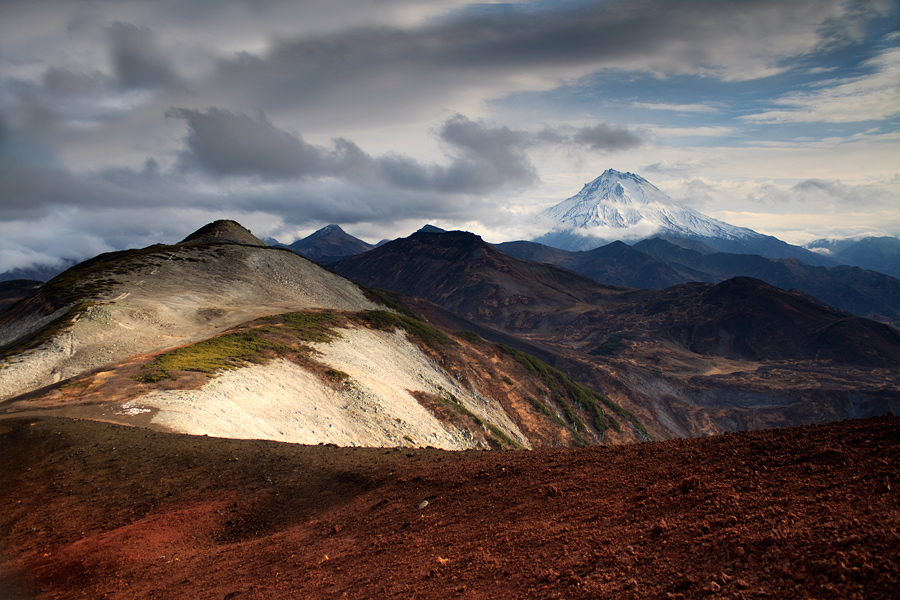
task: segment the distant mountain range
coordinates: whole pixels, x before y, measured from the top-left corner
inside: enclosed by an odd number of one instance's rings
[[[867,345],[886,335],[883,357],[891,357],[883,364],[900,364],[900,336],[891,328],[836,310],[803,293],[782,291],[757,279],[737,276],[717,285],[705,283],[682,284],[659,291],[649,290],[635,291],[602,284],[562,268],[513,257],[484,242],[481,238],[468,232],[418,233],[340,262],[333,268],[340,274],[368,286],[393,290],[428,300],[468,319],[506,331],[535,333],[562,332],[582,321],[589,322],[584,331],[613,333],[627,331],[632,335],[674,341],[693,351],[752,359],[761,358],[803,360],[826,356],[868,363]],[[839,325],[841,332],[845,327],[858,332],[847,338],[821,334]],[[853,344],[847,340],[859,335]],[[585,304],[593,307],[585,313]]]
[[[900,326],[900,280],[878,272],[850,266],[815,266],[795,258],[770,258],[754,254],[721,252],[700,241],[670,236],[658,236],[629,245],[619,241],[584,251],[568,251],[535,242],[520,241],[495,244],[496,248],[505,253],[524,260],[550,264],[570,270],[605,284],[642,289],[661,289],[674,285],[691,282],[718,283],[737,276],[754,277],[784,290],[796,289],[815,297],[832,306],[860,316]],[[344,258],[372,250],[372,246],[347,234],[337,226],[331,225],[287,247],[327,267],[333,267]],[[441,229],[427,224],[416,233],[446,233]],[[852,247],[863,248],[862,242],[855,242]],[[878,247],[891,245],[881,242]]]
[[[47,281],[79,262],[72,259],[62,259],[59,263],[50,265],[36,265],[29,267],[16,268],[0,273],[0,282],[17,280]]]
[[[759,277],[785,290],[795,286],[813,294],[822,294],[806,284],[796,285],[783,277],[772,278],[762,270],[757,269],[710,273],[707,267],[684,263],[684,254],[679,257],[680,268],[668,269],[645,258],[627,257],[626,244],[610,245],[624,239],[635,248],[667,263],[677,262],[637,244],[650,239],[663,239],[673,245],[704,255],[719,253],[750,255],[773,259],[796,259],[810,266],[833,267],[840,265],[855,266],[900,278],[900,239],[891,237],[870,237],[857,240],[817,240],[802,248],[743,227],[737,227],[707,216],[688,206],[680,205],[640,175],[608,169],[575,195],[542,212],[537,219],[540,224],[550,223],[552,228],[532,242],[551,248],[572,252],[599,252],[577,258],[552,252],[546,248],[528,247],[526,242],[507,242],[499,246],[513,255],[567,267],[604,282],[635,287],[659,288],[688,281],[718,281],[738,274]],[[348,234],[338,224],[330,224],[304,238],[287,245],[272,238],[264,239],[268,245],[285,248],[323,265],[330,266],[344,259],[390,242],[385,239],[374,245]],[[75,263],[70,259],[57,266],[40,266],[13,269],[0,274],[0,281],[20,279],[46,281]],[[878,318],[883,313],[844,302],[838,293],[825,299],[836,306]],[[614,259],[618,256],[620,264],[604,266],[593,264],[597,258]],[[441,232],[440,228],[426,224],[420,231]]]
[[[857,240],[829,240],[821,239],[808,244],[809,249],[826,252],[828,257],[841,264],[851,265],[884,273],[900,279],[900,239],[892,237],[868,237]]]
[[[881,273],[847,265],[829,267],[813,266],[796,259],[773,259],[756,255],[717,252],[697,242],[686,244],[676,238],[651,238],[629,246],[619,241],[587,251],[569,252],[531,242],[509,242],[496,245],[499,250],[517,257],[556,265],[580,273],[600,282],[636,288],[661,289],[681,283],[694,282],[718,283],[736,276],[754,277],[784,290],[796,289],[815,297],[834,307],[865,317],[900,326],[900,280]]]

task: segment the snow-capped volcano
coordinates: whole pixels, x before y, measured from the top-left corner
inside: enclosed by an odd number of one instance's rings
[[[766,237],[749,229],[730,225],[707,216],[689,207],[678,204],[655,186],[639,175],[608,169],[600,177],[585,185],[579,193],[540,213],[540,218],[548,219],[556,223],[552,231],[544,235],[545,243],[559,247],[561,242],[570,249],[586,249],[614,239],[642,238],[660,234],[691,238],[712,238],[735,240]]]
[[[707,216],[689,207],[679,204],[641,176],[608,169],[600,177],[585,185],[579,193],[540,213],[537,219],[539,223],[550,226],[549,231],[533,241],[568,251],[588,250],[619,240],[634,242],[652,237],[664,236],[670,239],[679,238],[702,243],[692,248],[706,252],[716,251],[743,254],[755,254],[771,258],[796,258],[812,265],[832,266],[834,261],[810,251],[743,227],[734,226]]]

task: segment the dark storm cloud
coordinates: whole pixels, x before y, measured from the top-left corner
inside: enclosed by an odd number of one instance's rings
[[[254,117],[214,108],[205,111],[173,108],[166,112],[168,117],[186,120],[188,131],[180,161],[184,169],[198,169],[215,176],[259,176],[266,179],[313,178],[339,178],[356,184],[445,193],[481,193],[509,186],[529,185],[538,182],[537,172],[527,155],[527,149],[540,143],[573,144],[604,151],[633,148],[643,143],[640,137],[626,129],[604,124],[581,128],[546,128],[537,134],[501,126],[494,127],[458,114],[447,119],[438,130],[438,136],[446,145],[451,160],[448,165],[425,164],[411,157],[400,155],[371,156],[350,140],[335,138],[331,147],[309,144],[298,134],[276,127],[262,113]]]
[[[395,96],[403,103],[458,88],[461,83],[502,87],[502,81],[519,73],[539,74],[552,80],[608,68],[668,73],[692,73],[736,79],[763,77],[783,68],[784,57],[807,53],[816,46],[849,41],[872,12],[843,10],[841,0],[808,0],[788,3],[781,0],[638,0],[579,3],[560,6],[539,3],[465,12],[415,28],[379,27],[359,28],[280,42],[263,55],[243,54],[222,64],[217,83],[223,90],[249,86],[259,107],[326,101],[332,93],[382,79],[403,81]],[[830,27],[819,27],[829,14]]]
[[[608,151],[633,149],[640,146],[643,142],[640,136],[626,129],[604,123],[579,129],[572,138],[575,143],[582,144],[596,151]]]
[[[159,47],[152,32],[148,29],[121,22],[115,22],[108,28],[113,64],[116,77],[120,84],[127,88],[178,88],[182,85],[171,64]]]
[[[179,182],[165,177],[160,173],[155,163],[151,159],[142,170],[124,169],[111,169],[95,173],[74,173],[64,168],[7,161],[0,161],[0,188],[3,192],[0,196],[0,220],[33,219],[47,215],[52,210],[58,208],[76,208],[90,210],[116,208],[126,209],[147,206],[175,205],[184,200],[184,191]]]
[[[299,135],[276,127],[262,114],[255,117],[213,108],[203,111],[174,108],[166,112],[169,117],[185,119],[189,129],[181,159],[184,168],[199,168],[212,175],[258,176],[274,179],[297,178],[337,178],[360,184],[449,193],[479,193],[505,186],[533,183],[537,178],[534,168],[523,151],[528,142],[525,135],[503,127],[493,128],[458,115],[444,123],[439,136],[450,145],[453,158],[448,166],[424,164],[413,158],[401,155],[371,156],[350,140],[335,138],[331,147],[309,144]]]
[[[213,108],[205,111],[174,108],[167,111],[166,116],[185,120],[188,126],[187,147],[181,158],[187,167],[198,167],[209,173],[217,175],[256,175],[272,178],[282,178],[326,175],[330,168],[330,153],[323,148],[308,144],[301,137],[275,127],[262,114],[255,118],[246,115]]]

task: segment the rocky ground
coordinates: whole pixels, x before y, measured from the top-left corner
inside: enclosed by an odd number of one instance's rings
[[[612,447],[507,452],[345,448],[187,436],[71,419],[11,419],[0,422],[0,510],[3,598],[195,598],[199,599],[376,598],[897,598],[900,591],[900,417],[887,417],[824,425]]]

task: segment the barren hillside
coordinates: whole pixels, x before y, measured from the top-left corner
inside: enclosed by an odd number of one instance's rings
[[[287,250],[234,242],[228,235],[213,237],[215,230],[173,246],[152,246],[144,249],[102,255],[70,269],[42,287],[38,294],[10,310],[0,321],[0,349],[3,353],[0,399],[17,395],[138,355],[147,354],[202,339],[259,316],[313,308],[331,308],[341,310],[363,310],[377,307],[358,287]]]

